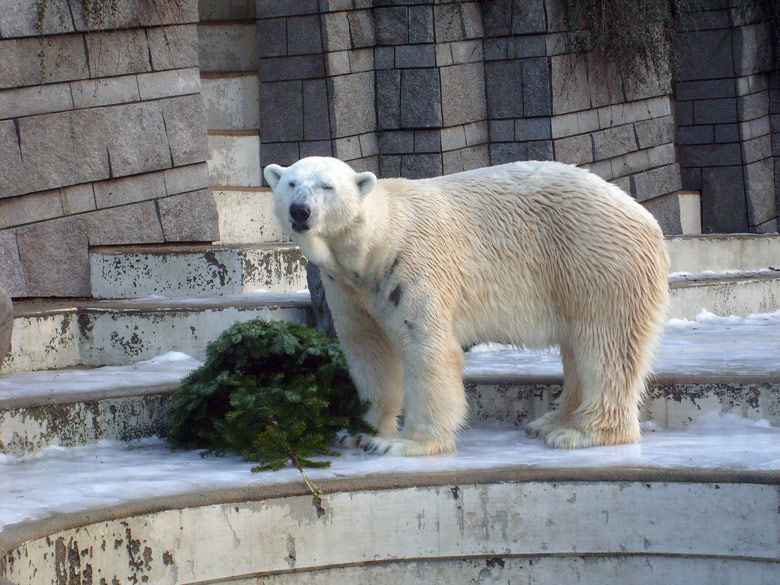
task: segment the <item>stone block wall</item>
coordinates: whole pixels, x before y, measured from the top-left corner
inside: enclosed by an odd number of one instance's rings
[[[772,124],[772,116],[777,114],[777,95],[772,88],[772,61],[769,31],[758,14],[747,9],[743,2],[725,1],[710,4],[709,9],[695,13],[680,33],[683,58],[675,85],[678,156],[682,169],[683,188],[702,191],[702,223],[704,232],[777,232],[776,163],[779,123]]]
[[[186,0],[165,4],[149,0],[120,3],[120,10],[98,26],[88,23],[77,0],[51,2],[40,25],[35,1],[3,2],[0,17],[0,285],[16,297],[90,296],[88,250],[90,246],[215,240],[219,238],[216,212],[207,171],[208,150],[199,79],[197,43],[197,2]]]

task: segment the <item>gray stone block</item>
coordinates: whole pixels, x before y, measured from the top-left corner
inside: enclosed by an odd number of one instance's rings
[[[551,140],[542,140],[538,141],[527,142],[527,155],[529,160],[554,160],[554,155],[553,144]]]
[[[680,52],[688,57],[680,60],[678,78],[687,81],[720,79],[732,77],[734,73],[731,36],[729,28],[720,30],[704,31],[677,35],[681,43]]]
[[[489,126],[490,142],[511,142],[515,141],[515,120],[491,120]]]
[[[302,158],[312,156],[326,156],[330,157],[334,156],[332,142],[329,140],[322,140],[320,141],[308,141],[300,142],[300,157]]]
[[[437,129],[435,130],[419,130],[414,132],[414,153],[432,153],[441,152],[441,132]]]
[[[761,72],[766,72],[772,70],[772,42],[768,25],[764,23],[760,23],[733,29],[733,45],[734,71],[737,76],[749,75]]]
[[[607,129],[592,134],[594,149],[594,160],[602,160],[628,153],[637,149],[636,137],[632,125],[629,124]]]
[[[715,80],[679,81],[675,82],[675,97],[680,101],[736,97],[736,89],[733,79],[719,79]]]
[[[351,72],[354,73],[368,71],[375,71],[373,49],[368,48],[352,50],[347,52]]]
[[[151,71],[151,67],[148,41],[144,30],[140,29],[125,30],[87,34],[84,38],[89,62],[90,77],[106,77]]]
[[[13,296],[27,296],[23,269],[17,246],[16,234],[16,230],[0,230],[0,285]]]
[[[546,140],[551,138],[551,123],[549,118],[544,117],[540,118],[527,118],[514,120],[514,139],[518,141],[525,141]]]
[[[225,1],[199,0],[198,4],[199,16],[202,21],[221,20],[247,20],[256,18],[256,0],[235,0]]]
[[[418,43],[430,43],[434,42],[433,10],[431,6],[411,6],[408,13],[409,23],[408,42],[413,44]]]
[[[287,19],[287,49],[288,55],[304,55],[317,54],[321,52],[323,48],[320,27],[320,17],[316,15],[292,17]]]
[[[30,191],[24,165],[22,160],[18,137],[18,122],[11,120],[0,121],[0,169],[0,199]]]
[[[298,142],[283,142],[279,143],[261,143],[261,161],[263,166],[273,163],[285,166],[295,163],[301,157]]]
[[[0,119],[16,118],[38,114],[51,113],[73,109],[73,100],[69,85],[65,83],[0,91]]]
[[[90,282],[88,248],[90,243],[84,222],[79,218],[67,218],[39,223],[17,228],[16,235],[19,257],[24,270],[25,286],[25,296],[57,296],[61,297],[90,295]],[[114,229],[114,225],[108,224],[105,229]]]
[[[626,101],[622,79],[616,64],[597,53],[591,52],[586,55],[591,103],[593,108],[614,104],[618,104]]]
[[[336,158],[338,158],[344,161],[353,160],[361,158],[360,141],[358,136],[351,136],[349,137],[336,139],[333,143]]]
[[[482,42],[479,40],[466,41],[454,42],[450,44],[453,63],[456,64],[473,63],[483,61]]]
[[[678,127],[676,133],[676,140],[677,144],[684,145],[711,144],[714,139],[714,127],[711,125],[702,125],[700,126],[692,126]]]
[[[522,61],[518,60],[507,61],[488,62],[484,64],[485,72],[485,84],[488,116],[492,119],[507,118],[523,118],[523,90]]]
[[[262,141],[270,143],[302,140],[304,136],[303,131],[303,109],[302,81],[272,82],[264,82],[260,84],[261,123],[260,124]]]
[[[196,68],[189,68],[140,74],[136,77],[141,100],[148,100],[192,94],[201,94],[200,71]]]
[[[166,197],[167,193],[163,172],[154,172],[106,181],[95,182],[93,185],[95,202],[98,209],[113,207],[141,201]]]
[[[776,217],[777,213],[776,199],[774,188],[774,165],[772,159],[764,159],[744,166],[744,177],[746,194],[748,225],[753,226],[762,224]]]
[[[440,69],[442,105],[441,104],[443,125],[450,126],[485,120],[487,119],[487,106],[484,96],[486,95],[484,65],[480,62],[457,65]]]
[[[701,191],[701,168],[683,168],[680,169],[681,177],[681,184],[683,189],[690,190]]]
[[[490,165],[489,154],[489,146],[485,144],[442,153],[443,170],[443,174],[450,174],[485,167]]]
[[[676,122],[679,125],[684,126],[693,125],[694,123],[693,107],[695,102],[691,101],[683,102],[677,101],[675,110]]]
[[[287,54],[287,34],[286,19],[282,18],[275,18],[271,19],[257,20],[257,44],[260,59],[283,56]]]
[[[219,240],[219,222],[217,209],[211,188],[165,198],[156,201],[159,209],[163,232],[166,242],[211,242]]]
[[[440,176],[442,173],[442,158],[440,154],[414,154],[402,156],[401,167],[401,176],[410,179],[419,179]]]
[[[636,133],[639,148],[648,148],[662,144],[673,142],[675,128],[673,116],[666,116],[649,120],[638,121],[633,125]]]
[[[261,59],[258,67],[261,81],[282,81],[302,79],[312,79],[325,77],[325,68],[322,55],[305,55],[307,56],[281,57]]]
[[[552,113],[552,108],[550,90],[550,77],[546,58],[533,58],[522,60],[523,80],[523,94],[524,116],[528,117],[533,116],[550,116]]]
[[[428,68],[436,66],[436,62],[435,49],[433,44],[421,44],[419,45],[400,45],[395,48],[395,67],[400,69],[415,68]]]
[[[330,124],[328,106],[327,86],[325,80],[307,80],[303,82],[303,113],[304,135],[305,140],[328,140],[330,137]]]
[[[590,108],[590,95],[587,71],[587,63],[585,57],[574,55],[563,55],[550,58],[551,74],[551,85],[554,89],[552,98],[553,112],[556,115]]]
[[[546,26],[544,0],[526,0],[522,2],[512,2],[513,11],[512,18],[512,33],[516,35],[521,35],[546,32]]]
[[[171,195],[203,189],[210,186],[208,167],[206,163],[199,163],[197,164],[177,167],[163,171],[163,177],[165,185],[165,191],[167,195]]]
[[[685,16],[684,25],[686,31],[693,31],[722,29],[729,28],[731,25],[729,17],[729,11],[725,10],[700,10],[691,12]]]
[[[682,228],[680,216],[680,208],[677,194],[671,193],[642,202],[642,204],[655,218],[658,222],[664,234],[670,235],[682,233]]]
[[[751,232],[760,234],[771,233],[773,234],[778,232],[778,228],[779,222],[778,218],[774,218],[756,226],[751,226],[750,229]]]
[[[490,144],[490,165],[496,165],[528,159],[527,152],[527,145],[524,143],[498,143],[494,144]]]
[[[140,101],[138,83],[135,75],[124,76],[101,79],[77,81],[71,82],[70,86],[73,102],[75,109],[87,108],[133,102]]]
[[[379,151],[382,155],[393,154],[406,154],[415,152],[414,147],[414,132],[409,130],[407,131],[386,131],[381,133],[378,137],[378,143]]]
[[[374,23],[370,10],[356,10],[347,13],[349,22],[349,29],[352,47],[357,48],[372,47],[376,42]]]
[[[434,6],[434,19],[435,37],[438,42],[445,42],[465,39],[464,28],[461,17],[460,8],[455,2],[448,4],[443,4]]]
[[[678,158],[681,165],[691,167],[713,167],[739,165],[742,164],[740,145],[736,143],[726,143],[722,144],[698,145],[680,145],[678,148]]]
[[[760,137],[743,141],[742,146],[742,152],[743,162],[746,164],[752,163],[772,157],[772,145],[770,135],[765,135]]]
[[[61,217],[63,213],[59,189],[0,199],[0,229],[12,227]]]
[[[510,0],[489,0],[491,1],[481,3],[484,32],[487,38],[494,37],[507,36],[511,34],[512,30],[512,6],[513,2]],[[520,12],[520,6],[514,9]]]
[[[88,233],[90,245],[112,245],[164,243],[163,234],[155,201],[145,201],[128,205],[98,210],[78,217],[83,218]]]
[[[670,164],[665,166],[652,169],[632,175],[630,179],[631,188],[631,195],[639,201],[644,201],[651,199],[670,193],[677,192],[681,187],[680,172],[677,164]]]
[[[86,3],[79,0],[69,0],[70,10],[75,29],[80,32],[104,30],[137,28],[141,23],[141,12],[146,17],[150,11],[147,6],[141,7],[138,0],[127,0],[120,2],[113,2],[110,6],[103,3],[98,5]]]
[[[408,11],[407,7],[397,6],[374,9],[376,43],[380,45],[402,45],[409,43]]]
[[[138,19],[141,26],[148,27],[175,24],[191,24],[199,22],[198,5],[198,0],[183,0],[175,2],[157,2],[139,1],[138,6]],[[70,0],[72,6],[74,0]]]
[[[374,131],[376,127],[375,94],[374,72],[362,72],[328,79],[331,101],[331,134],[333,138],[348,136]]]
[[[181,26],[161,27],[151,28],[146,30],[152,67],[155,71],[193,67],[198,67],[199,63],[197,26],[193,25],[179,25]]]
[[[317,14],[320,10],[318,0],[296,0],[293,2],[279,2],[279,0],[256,0],[256,14],[258,19],[306,14]]]
[[[732,123],[738,121],[737,112],[737,103],[736,99],[728,98],[722,99],[700,100],[694,101],[694,123],[698,125],[701,124],[713,124]]]
[[[257,69],[259,57],[258,50],[258,34],[255,22],[249,23],[213,23],[203,24],[197,27],[198,31],[199,64],[202,71],[214,72],[231,71],[252,71]]]
[[[769,91],[763,91],[761,92],[736,98],[738,116],[740,121],[752,120],[769,115]]]
[[[394,68],[395,64],[395,52],[394,47],[376,47],[374,50],[375,68],[378,70],[385,70]]]
[[[397,70],[381,70],[376,72],[377,111],[378,123],[379,127],[383,129],[395,129],[400,127],[401,86],[401,72]]]
[[[401,156],[397,155],[379,155],[379,163],[380,175],[385,178],[396,177],[401,177]]]
[[[503,60],[507,59],[509,40],[505,38],[485,38],[483,41],[483,57],[485,61],[490,61]]]
[[[577,135],[572,137],[562,138],[554,141],[555,156],[555,160],[560,162],[577,165],[586,164],[594,161],[593,148],[590,135]]]
[[[94,210],[96,206],[93,188],[93,184],[88,184],[77,185],[60,189],[61,202],[64,215],[72,215]]]
[[[109,154],[107,146],[123,142],[136,129],[131,127],[120,133],[114,132],[117,127],[124,128],[125,118],[115,117],[108,124],[104,108],[91,109],[23,118],[18,121],[18,130],[21,146],[21,155],[25,164],[28,191],[41,191],[81,183],[109,178]],[[137,138],[139,142],[148,139],[162,139],[162,148],[165,152],[165,159],[169,160],[160,117],[159,132]],[[112,111],[133,106],[115,106]]]
[[[441,133],[442,149],[446,151],[465,148],[466,144],[465,127],[461,125],[453,127],[446,127],[441,129]]]
[[[200,94],[162,100],[159,102],[164,120],[173,166],[179,166],[206,161],[209,157],[205,112]]]
[[[122,133],[113,133],[107,143],[107,148],[111,173],[110,177],[118,177],[168,168],[172,166],[169,140],[166,134],[166,125],[158,102],[151,102],[144,104],[131,104],[98,109],[103,115],[103,127],[107,129],[109,123],[114,127],[123,128]],[[176,121],[172,119],[168,130],[176,123],[180,126],[188,122],[184,120]]]
[[[546,39],[545,35],[527,35],[525,36],[514,37],[509,40],[508,47],[508,53],[507,57],[511,59],[516,58],[547,57],[546,43]]]
[[[67,0],[52,0],[43,3],[33,2],[21,2],[17,0],[0,0],[0,38],[12,38],[62,34],[74,31],[72,19]]]
[[[88,78],[90,73],[87,60],[83,38],[79,34],[41,38],[29,38],[14,40],[0,40],[0,88],[27,86]]]
[[[748,231],[747,213],[743,183],[742,168],[738,166],[714,168],[702,168],[701,203],[702,229],[703,233],[743,233]]]
[[[439,83],[439,71],[435,69],[417,69],[413,70],[403,70],[401,78],[401,95],[400,124],[402,128],[413,128],[438,127],[442,125],[442,116],[441,93]]]

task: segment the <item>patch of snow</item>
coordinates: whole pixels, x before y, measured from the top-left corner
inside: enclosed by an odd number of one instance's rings
[[[293,468],[254,474],[250,471],[252,464],[237,457],[202,457],[198,451],[171,451],[163,439],[151,438],[125,443],[104,440],[94,445],[67,448],[51,446],[34,455],[21,458],[0,455],[0,527],[56,513],[67,513],[153,497],[229,487],[301,482],[299,472]],[[644,436],[641,443],[566,451],[550,449],[537,439],[528,438],[523,431],[514,427],[479,427],[467,429],[458,437],[457,453],[426,457],[383,457],[366,454],[356,449],[344,450],[342,457],[331,458],[331,468],[306,470],[312,482],[327,478],[359,477],[374,474],[474,470],[520,465],[535,468],[636,466],[677,468],[686,467],[758,470],[780,470],[780,430],[760,421],[751,421],[728,414],[707,414],[692,423],[687,429],[675,431],[663,430],[653,423],[643,423]]]

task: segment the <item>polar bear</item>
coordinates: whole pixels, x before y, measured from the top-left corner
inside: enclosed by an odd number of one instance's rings
[[[661,230],[652,215],[616,186],[583,169],[555,162],[518,162],[422,180],[378,179],[372,172],[357,172],[335,158],[309,157],[285,168],[271,163],[263,173],[274,194],[275,213],[284,230],[309,260],[322,268],[325,292],[350,371],[361,397],[372,404],[365,418],[379,433],[360,442],[364,450],[391,455],[423,455],[454,451],[456,433],[465,422],[467,407],[462,377],[463,348],[484,340],[535,348],[560,346],[565,380],[559,408],[528,425],[527,432],[558,449],[633,442],[640,438],[638,409],[655,344],[664,322],[668,296],[668,258]],[[396,427],[403,408],[403,429]]]

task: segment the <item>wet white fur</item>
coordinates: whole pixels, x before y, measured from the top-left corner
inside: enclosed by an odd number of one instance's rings
[[[357,174],[337,159],[313,157],[301,160],[287,169],[271,164],[264,173],[274,190],[276,215],[289,236],[300,246],[304,255],[322,268],[325,291],[350,370],[361,396],[373,403],[367,418],[380,434],[367,442],[368,449],[398,455],[425,455],[454,450],[455,432],[464,424],[467,408],[462,379],[463,347],[486,340],[529,347],[561,346],[565,381],[559,409],[530,424],[527,430],[555,448],[571,448],[636,441],[640,435],[638,410],[652,353],[666,315],[668,258],[660,228],[652,215],[617,187],[584,170],[555,162],[519,162],[425,180],[377,179],[370,173]],[[287,209],[294,198],[312,206],[311,229],[301,235],[292,231]],[[399,434],[396,421],[403,407],[405,423]]]

